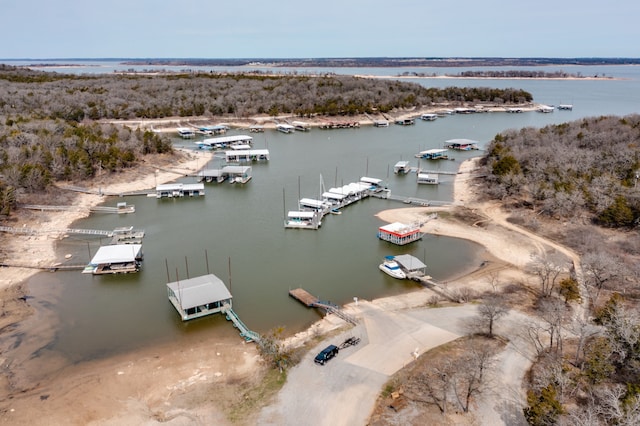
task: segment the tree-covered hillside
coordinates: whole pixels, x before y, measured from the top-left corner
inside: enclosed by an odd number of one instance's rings
[[[288,115],[304,117],[315,116],[347,116],[425,106],[438,102],[454,105],[468,103],[518,104],[533,101],[530,93],[516,89],[458,88],[433,89],[406,82],[332,75],[317,76],[211,73],[196,72],[148,74],[79,75],[51,73],[0,65],[0,212],[6,214],[21,194],[44,191],[54,182],[60,180],[76,181],[90,179],[100,172],[111,172],[135,165],[146,154],[171,152],[169,138],[150,132],[135,131],[119,126],[97,124],[98,120],[155,119],[167,117],[204,117],[216,119]]]
[[[532,94],[518,89],[466,88],[426,88],[417,84],[392,80],[360,78],[342,75],[319,76],[211,73],[164,73],[157,75],[146,75],[142,73],[82,76],[40,72],[0,65],[0,114],[11,117],[20,114],[37,115],[41,118],[81,121],[85,119],[123,119],[203,116],[229,116],[242,118],[258,115],[276,116],[282,114],[302,116],[321,115],[351,115],[430,105],[435,102],[459,103],[468,102],[488,102],[496,104],[520,104],[532,101]]]
[[[579,222],[586,219],[610,227],[636,227],[640,218],[640,200],[638,182],[640,175],[640,114],[621,117],[611,116],[585,119],[573,122],[547,126],[541,129],[527,128],[505,132],[497,135],[488,148],[487,165],[491,184],[486,187],[491,196],[507,201],[528,205],[539,214]]]

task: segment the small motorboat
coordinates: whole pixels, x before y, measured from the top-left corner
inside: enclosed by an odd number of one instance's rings
[[[392,256],[386,256],[382,264],[379,265],[379,269],[387,274],[392,277],[398,279],[405,279],[407,278],[406,274],[400,267],[398,263],[394,260]]]

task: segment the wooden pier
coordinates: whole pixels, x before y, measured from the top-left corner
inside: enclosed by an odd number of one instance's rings
[[[377,195],[375,194],[371,194],[372,197],[387,199],[393,201],[397,201],[405,203],[403,204],[408,204],[422,206],[445,206],[453,203],[446,201],[432,200],[422,199],[414,197],[395,195],[389,193],[384,196]]]
[[[327,302],[321,301],[315,296],[314,296],[307,291],[301,288],[297,288],[289,291],[289,295],[302,303],[307,307],[323,309],[325,312],[334,314],[349,323],[356,325],[358,322],[357,318],[344,312],[339,306]]]
[[[102,237],[113,237],[114,232],[110,231],[91,229],[57,229],[39,230],[31,228],[22,227],[22,228],[9,227],[5,226],[0,226],[0,232],[4,232],[18,234],[27,234],[31,235],[40,234],[75,234],[94,235]]]
[[[297,289],[289,290],[289,295],[302,303],[308,307],[314,307],[319,300],[318,298],[312,295],[304,289],[300,288],[295,288]]]
[[[105,206],[81,207],[74,206],[52,205],[19,205],[19,208],[42,211],[88,211],[92,213],[115,213],[119,214],[130,213],[135,213],[135,206],[124,203],[118,203],[117,207]]]

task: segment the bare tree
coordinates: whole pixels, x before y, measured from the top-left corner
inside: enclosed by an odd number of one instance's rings
[[[640,424],[640,398],[637,394],[629,398],[625,398],[623,403],[623,398],[627,392],[624,386],[620,385],[614,385],[596,389],[597,393],[597,398],[600,402],[600,408],[602,416],[607,424],[612,424],[624,426],[635,426]]]
[[[581,316],[578,316],[567,325],[567,329],[577,338],[575,355],[574,360],[574,365],[579,367],[582,357],[584,357],[584,350],[585,342],[590,338],[602,333],[602,328],[595,325]]]
[[[436,405],[443,415],[447,414],[449,402],[449,395],[452,390],[452,379],[458,367],[455,363],[450,360],[436,362],[431,368],[420,372],[411,383],[410,392],[407,396],[414,400]]]
[[[541,295],[547,297],[552,295],[557,283],[559,277],[563,271],[563,268],[559,264],[552,256],[545,252],[544,254],[532,256],[532,261],[529,266],[530,271],[539,278],[540,282]]]
[[[570,318],[569,311],[566,306],[561,300],[554,298],[544,298],[539,301],[539,306],[537,312],[539,318],[541,319],[542,323],[546,325],[545,329],[549,336],[549,349],[555,350],[558,354],[562,354],[563,346],[563,336],[562,331],[564,327],[568,322]]]
[[[457,368],[452,380],[452,387],[457,401],[460,407],[464,412],[468,412],[473,398],[480,394],[486,385],[486,373],[494,364],[494,357],[497,352],[496,347],[487,342],[482,342],[475,339],[467,341],[464,355],[456,360]]]
[[[619,272],[619,264],[612,255],[601,250],[596,251],[594,250],[585,254],[582,259],[582,265],[585,279],[585,283],[589,291],[592,304],[595,308],[601,292],[609,281],[616,279]]]
[[[483,303],[478,306],[478,323],[482,329],[484,329],[489,337],[493,337],[495,322],[504,316],[507,315],[510,310],[503,297],[497,294],[491,294],[483,299]]]

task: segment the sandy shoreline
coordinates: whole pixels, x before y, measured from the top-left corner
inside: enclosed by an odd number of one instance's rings
[[[226,125],[233,129],[249,131],[252,126],[261,126],[265,129],[275,130],[278,123],[291,123],[295,121],[303,122],[311,128],[318,128],[328,123],[356,123],[360,126],[373,126],[375,121],[388,121],[390,125],[394,125],[395,120],[413,119],[419,121],[421,114],[430,114],[454,108],[450,103],[442,103],[429,106],[410,109],[391,114],[373,114],[348,117],[310,117],[304,118],[288,115],[276,116],[261,116],[226,118],[219,120],[213,120],[208,117],[170,117],[162,119],[148,120],[126,120],[106,121],[104,122],[160,132],[177,132],[178,127],[196,128],[200,126],[213,125]],[[507,113],[512,108],[516,108],[524,112],[531,112],[536,111],[543,105],[535,103],[528,103],[521,105],[480,104],[469,106],[478,108],[479,113]]]

